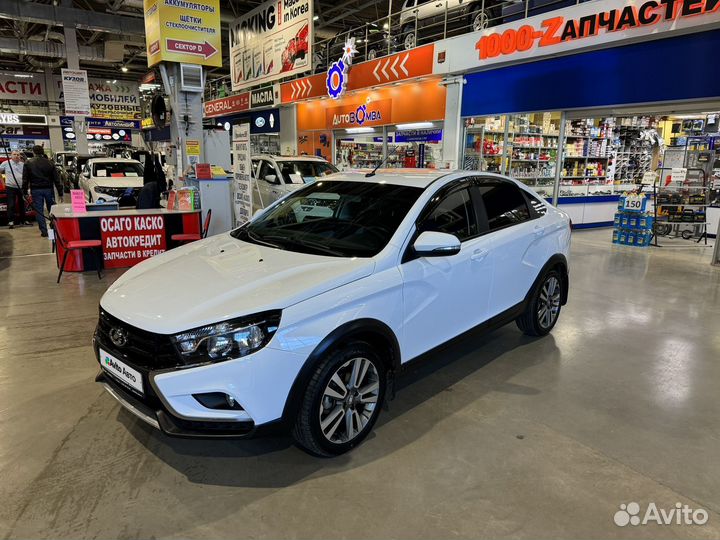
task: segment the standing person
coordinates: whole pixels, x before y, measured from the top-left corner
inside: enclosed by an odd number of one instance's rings
[[[10,229],[14,229],[14,222],[16,205],[19,206],[19,215],[18,224],[22,226],[25,222],[25,202],[23,196],[22,185],[24,164],[18,151],[12,151],[10,155],[10,159],[0,165],[0,170],[4,172],[7,200],[7,206],[8,224]]]
[[[22,190],[25,195],[30,190],[39,228],[43,237],[48,237],[46,221],[44,215],[44,206],[47,206],[48,212],[54,202],[53,184],[57,189],[62,201],[63,188],[59,173],[53,163],[46,157],[43,146],[37,145],[32,148],[34,156],[25,163],[23,174]]]

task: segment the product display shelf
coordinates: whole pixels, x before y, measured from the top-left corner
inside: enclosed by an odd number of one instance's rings
[[[673,235],[677,238],[681,237],[686,240],[696,239],[696,243],[703,241],[707,246],[707,220],[708,196],[710,188],[705,170],[697,168],[687,168],[685,179],[681,182],[676,181],[660,186],[657,181],[654,185],[653,195],[655,228],[654,246],[659,247],[658,237]],[[663,179],[663,171],[672,171],[672,168],[661,168],[657,170],[659,179]],[[688,180],[690,173],[697,178]],[[697,203],[698,197],[704,202]]]

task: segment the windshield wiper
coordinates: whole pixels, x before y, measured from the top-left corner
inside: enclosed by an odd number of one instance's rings
[[[280,241],[285,244],[290,244],[298,247],[309,248],[318,252],[341,257],[347,256],[346,254],[328,247],[320,243],[310,241],[310,242],[302,240],[280,236],[268,236],[267,238]]]

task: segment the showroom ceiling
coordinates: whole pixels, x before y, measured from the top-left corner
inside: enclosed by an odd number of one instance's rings
[[[88,70],[91,77],[138,78],[147,72],[143,24],[143,0],[40,0],[34,1],[0,0],[0,61],[4,69],[16,71],[39,71],[47,67],[54,69],[66,67],[63,26],[76,26],[81,68]],[[315,0],[316,39],[329,38],[341,31],[358,27],[387,15],[389,0]],[[223,68],[210,68],[210,80],[229,74],[227,58],[228,25],[232,20],[259,5],[259,0],[221,0],[221,9],[223,44]]]

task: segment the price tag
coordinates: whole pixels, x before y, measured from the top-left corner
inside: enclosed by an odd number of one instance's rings
[[[653,185],[656,183],[657,179],[657,173],[653,171],[646,171],[643,176],[641,182],[642,185]]]
[[[632,195],[625,197],[623,205],[623,210],[630,211],[640,212],[643,210],[645,203],[645,197],[640,195]]]
[[[671,174],[670,181],[674,183],[685,183],[687,176],[687,168],[671,168]]]

